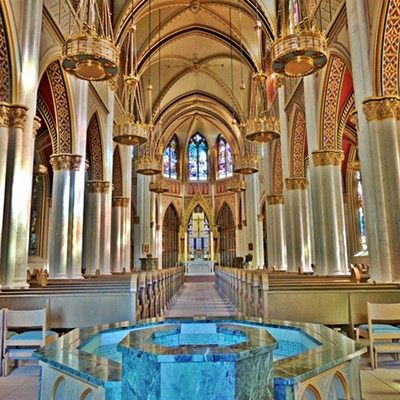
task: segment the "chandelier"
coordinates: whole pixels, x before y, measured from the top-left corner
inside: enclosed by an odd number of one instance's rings
[[[161,194],[169,191],[170,187],[170,184],[159,175],[157,175],[149,184],[149,191]]]
[[[239,174],[233,174],[235,175],[228,180],[227,179],[226,185],[226,189],[231,192],[238,193],[242,192],[246,190],[246,182],[242,179],[241,178]]]
[[[126,113],[124,122],[115,126],[113,133],[113,141],[120,144],[125,145],[129,145],[136,146],[141,145],[148,141],[149,131],[149,127],[144,123],[136,122],[133,114]]]
[[[278,39],[272,44],[272,68],[276,72],[287,77],[300,77],[312,74],[323,68],[327,61],[327,44],[325,35],[316,28],[312,23],[312,18],[307,18],[311,14],[309,4],[309,0],[279,0],[278,9]]]
[[[108,80],[116,75],[118,71],[119,59],[119,49],[114,42],[113,31],[108,1],[104,0],[81,0],[78,7],[77,12],[73,11],[75,19],[75,23],[68,38],[63,45],[63,61],[62,65],[65,71],[83,80],[94,81]]]
[[[233,158],[233,172],[236,173],[249,175],[258,172],[259,168],[259,157],[258,144],[253,142],[245,141],[244,150],[244,154],[235,154]],[[242,130],[246,130],[244,126],[241,126]]]

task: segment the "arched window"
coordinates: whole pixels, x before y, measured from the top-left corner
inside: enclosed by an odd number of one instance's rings
[[[232,164],[232,152],[229,143],[220,135],[217,141],[218,155],[218,178],[224,178],[231,177],[233,173]]]
[[[208,180],[208,146],[206,140],[201,134],[197,133],[189,140],[188,150],[189,180]]]
[[[165,149],[163,157],[164,171],[163,176],[169,178],[174,179],[178,179],[178,141],[176,135],[174,135]]]
[[[363,193],[361,174],[361,173],[362,172],[358,171],[356,172],[357,192],[357,206],[359,219],[360,235],[362,248],[363,250],[367,249],[367,242],[365,222],[364,206]]]

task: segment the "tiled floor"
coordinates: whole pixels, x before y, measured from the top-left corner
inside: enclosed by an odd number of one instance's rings
[[[166,317],[219,316],[233,316],[235,313],[231,306],[224,300],[216,290],[212,282],[200,283],[186,282],[184,286],[180,291],[174,304],[168,312]],[[379,368],[375,370],[370,369],[368,356],[363,356],[361,364],[361,374],[363,394],[363,400],[400,400],[400,361],[395,361],[388,355],[379,355]],[[26,362],[21,368],[13,370],[8,377],[0,378],[0,400],[34,400],[38,398],[38,393],[39,368],[36,361]],[[78,400],[76,399],[63,399],[66,400]]]

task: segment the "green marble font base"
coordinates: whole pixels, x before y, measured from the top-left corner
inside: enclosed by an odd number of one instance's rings
[[[318,398],[361,398],[361,390],[359,361],[366,348],[322,325],[281,321],[230,318],[202,320],[180,319],[147,320],[134,324],[127,322],[76,329],[61,337],[54,343],[37,351],[36,356],[40,361],[41,368],[39,395],[40,400],[73,398],[97,400],[112,400],[149,398],[154,399],[205,398],[232,399],[243,398],[284,400]]]

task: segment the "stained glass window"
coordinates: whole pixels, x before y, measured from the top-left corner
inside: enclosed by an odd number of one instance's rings
[[[361,172],[359,170],[356,174],[357,188],[357,205],[359,217],[360,228],[361,244],[363,249],[367,249],[367,239],[366,234],[365,219],[364,208],[363,193],[361,176]]]
[[[231,177],[233,173],[232,160],[232,152],[229,143],[220,135],[217,141],[218,151],[218,178],[224,178]]]
[[[189,180],[208,180],[208,146],[206,140],[201,134],[197,133],[189,140],[188,150]]]
[[[177,179],[178,177],[178,140],[175,134],[170,141],[164,152],[163,160],[164,166],[164,176],[173,179]]]

